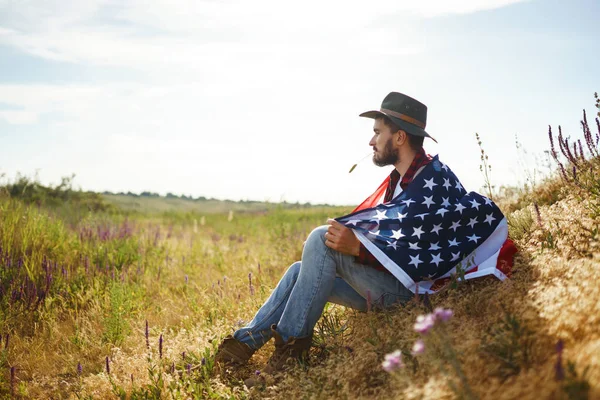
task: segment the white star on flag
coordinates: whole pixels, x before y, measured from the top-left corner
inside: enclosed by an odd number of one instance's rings
[[[456,183],[455,188],[460,191],[460,190],[464,189],[463,188],[459,181],[457,179]]]
[[[415,266],[415,268],[418,268],[418,265],[424,262],[419,259],[419,255],[418,255],[414,257],[413,256],[409,256],[411,259],[412,260],[408,263]]]
[[[432,200],[433,196],[428,196],[430,197],[424,196],[425,201],[420,204],[422,204],[426,205],[428,208],[429,210],[430,205],[435,205],[435,202]]]
[[[460,252],[456,252],[458,253],[451,253],[452,255],[452,257],[450,261],[454,261],[458,260],[460,256]]]
[[[392,230],[393,233],[391,237],[397,240],[405,236],[402,232],[400,228],[399,230]]]
[[[449,240],[449,247],[453,246],[457,246],[462,242],[458,242],[455,237],[455,239]]]
[[[361,220],[356,219],[352,219],[350,220],[345,224],[348,225],[355,225],[355,227],[357,223],[361,222]]]
[[[425,184],[423,187],[423,188],[427,188],[431,190],[433,190],[433,187],[438,185],[435,183],[434,182],[434,178],[429,179],[431,180],[424,180]]]
[[[486,197],[484,197],[485,201],[485,205],[491,205],[492,203],[491,199],[490,199]]]
[[[418,243],[415,243],[409,242],[409,250],[421,250],[421,249],[418,245]]]
[[[386,215],[386,211],[382,211],[376,210],[376,215],[370,220],[374,221],[375,219],[379,220],[388,219],[388,218]]]
[[[439,240],[438,242],[432,243],[430,243],[430,248],[427,250],[439,250],[442,248],[439,245]]]
[[[398,218],[399,222],[402,222],[403,219],[407,217],[408,213],[403,214],[399,212],[397,212],[398,216],[397,214],[397,220]]]
[[[454,232],[456,232],[456,228],[457,230],[460,226],[461,228],[460,220],[458,221],[452,222],[452,226],[448,229],[453,229]]]
[[[441,214],[442,216],[443,217],[446,212],[450,212],[448,210],[444,208],[440,208],[440,210],[439,208],[435,215],[437,215]]]
[[[406,199],[408,200],[402,200],[403,203],[405,203],[406,207],[409,207],[411,203],[415,203],[416,202],[411,199]]]
[[[493,214],[489,214],[488,216],[487,214],[485,221],[483,222],[488,222],[491,227],[493,221],[497,219],[493,217]]]
[[[431,263],[435,263],[436,264],[436,268],[439,264],[439,263],[444,261],[441,257],[441,253],[437,254],[439,255],[432,254],[432,259]]]
[[[455,211],[458,211],[462,216],[462,212],[466,207],[461,204],[462,203],[458,203],[457,202]]]
[[[478,222],[477,219],[478,218],[470,218],[470,220],[468,224],[467,225],[471,227],[472,229],[477,222]]]
[[[451,205],[449,201],[449,198],[447,197],[442,197],[442,201],[441,205],[445,207],[450,207]]]
[[[390,242],[387,246],[387,247],[391,247],[395,250],[397,250],[397,243],[395,240],[394,242]]]
[[[436,225],[434,225],[431,232],[434,233],[438,234],[439,231],[442,230],[442,223]]]
[[[474,208],[478,210],[478,209],[481,204],[479,203],[474,199],[470,201],[471,205],[471,208]]]
[[[448,169],[447,165],[442,163],[442,168],[446,171],[448,171]]]
[[[420,227],[416,227],[414,228],[414,232],[412,236],[416,236],[420,239],[421,234],[425,233],[424,232],[421,228],[423,227],[421,225]]]
[[[446,188],[446,190],[452,186],[449,179],[447,178],[443,178],[444,182],[444,184],[442,186]]]
[[[467,236],[467,239],[469,239],[469,241],[474,241],[476,244],[478,239],[481,239],[481,237],[477,236],[474,234],[471,236]]]

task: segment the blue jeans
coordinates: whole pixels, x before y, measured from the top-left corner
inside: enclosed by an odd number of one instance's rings
[[[362,311],[367,311],[369,298],[373,307],[385,307],[398,303],[404,303],[411,299],[414,295],[397,280],[393,275],[356,262],[354,256],[341,253],[326,246],[324,235],[327,231],[328,226],[320,226],[311,232],[303,249],[302,260],[291,265],[286,272],[268,299],[260,309],[249,324],[234,333],[234,338],[257,350],[272,337],[270,326],[276,323],[278,332],[286,342],[291,337],[304,337],[310,334],[320,317],[327,301]]]

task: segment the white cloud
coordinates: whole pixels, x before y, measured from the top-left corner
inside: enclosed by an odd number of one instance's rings
[[[9,1],[0,6],[0,10],[4,9],[4,17],[0,19],[0,42],[15,46],[34,55],[55,60],[104,65],[126,66],[146,71],[171,70],[177,65],[184,70],[198,69],[200,65],[214,67],[225,65],[239,59],[245,60],[263,56],[270,58],[292,58],[338,51],[360,50],[373,53],[411,53],[423,48],[417,37],[405,34],[411,29],[411,18],[433,17],[453,13],[468,13],[515,3],[524,0],[465,0],[452,2],[437,0],[415,2],[385,0],[367,7],[363,2],[323,1],[314,0],[298,3],[289,3],[273,0],[246,2],[238,1],[144,0],[132,0],[119,4],[106,0],[72,2],[54,1]],[[403,17],[397,27],[403,30],[403,45],[399,46],[394,35],[380,29],[381,18],[396,14]]]

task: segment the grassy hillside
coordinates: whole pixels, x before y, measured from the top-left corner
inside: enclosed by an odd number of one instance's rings
[[[277,208],[293,208],[310,207],[310,205],[305,205],[286,203],[272,203],[253,201],[239,201],[208,199],[194,200],[177,197],[136,196],[119,194],[101,194],[102,198],[109,204],[116,206],[117,208],[126,212],[135,212],[143,214],[182,213],[212,214],[217,213],[228,213],[229,211],[240,212],[254,212],[265,211]]]
[[[80,206],[76,217],[56,211],[55,205],[34,202],[4,193],[0,195],[0,393],[3,398],[176,398],[366,398],[448,399],[453,398],[509,399],[600,399],[600,266],[599,262],[600,202],[600,160],[597,149],[600,125],[597,133],[585,130],[579,147],[561,136],[552,135],[551,151],[559,164],[558,175],[532,190],[521,190],[518,198],[496,199],[509,219],[510,233],[519,248],[511,279],[503,283],[492,278],[456,283],[427,301],[417,298],[407,305],[384,311],[361,313],[330,305],[317,327],[309,366],[298,366],[283,379],[248,391],[241,380],[263,366],[274,346],[270,343],[253,356],[250,366],[241,372],[217,374],[211,358],[220,339],[251,317],[268,296],[287,267],[301,257],[302,244],[310,231],[328,218],[349,212],[348,208],[271,209],[267,212],[206,214],[202,225],[187,210],[158,214],[153,212],[125,213]],[[437,306],[453,310],[453,317],[425,337],[425,353],[412,356],[413,343],[421,336],[413,329],[416,319]],[[381,367],[384,356],[400,349],[404,366],[388,373]],[[66,198],[64,209],[76,209],[75,200]]]

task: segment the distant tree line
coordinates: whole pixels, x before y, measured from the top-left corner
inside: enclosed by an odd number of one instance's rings
[[[192,201],[215,201],[235,203],[254,204],[264,203],[260,201],[250,200],[241,200],[237,201],[229,200],[222,200],[209,197],[201,196],[195,197],[182,194],[183,195],[178,195],[168,192],[165,196],[161,196],[159,193],[147,191],[144,191],[139,194],[130,191],[126,192],[117,192],[105,191],[101,193],[104,195],[108,195],[129,196],[138,198],[141,197],[157,198],[178,199]],[[282,203],[286,203],[285,201]],[[307,205],[310,203],[306,203]]]
[[[0,183],[0,196],[7,196],[20,199],[26,203],[48,206],[58,206],[65,203],[80,206],[91,211],[114,209],[111,205],[106,202],[102,195],[113,195],[136,197],[176,199],[199,202],[212,201],[232,204],[236,203],[249,205],[269,203],[268,201],[244,200],[235,201],[231,200],[223,200],[202,196],[195,197],[186,195],[177,195],[170,192],[163,196],[156,192],[144,191],[139,194],[130,191],[124,192],[117,192],[105,191],[100,193],[73,189],[74,174],[68,177],[63,177],[60,184],[54,186],[50,185],[46,186],[40,183],[38,177],[31,178],[18,174],[14,182]],[[284,200],[280,204],[285,207],[305,208],[315,206],[327,206],[326,204],[294,203],[290,203]],[[5,178],[5,174],[0,174],[0,182]]]
[[[216,201],[226,203],[256,204],[269,203],[264,201],[248,200],[243,199],[238,201],[229,200],[227,199],[223,200],[209,197],[201,196],[196,197],[184,195],[177,195],[170,192],[163,196],[156,192],[144,191],[139,194],[130,191],[126,192],[117,192],[105,191],[101,194],[106,195],[129,196],[138,198],[142,197],[153,198],[180,199],[190,201]],[[327,204],[316,204],[314,205],[308,202],[302,203],[298,202],[290,203],[284,200],[280,203],[284,206],[290,206],[299,208],[303,208],[315,206],[330,206]]]
[[[11,198],[19,199],[25,203],[30,204],[35,204],[39,206],[56,207],[67,204],[73,207],[78,207],[92,211],[103,211],[112,209],[112,206],[105,202],[101,195],[98,193],[73,189],[74,174],[68,177],[63,177],[60,184],[54,186],[50,185],[46,186],[41,184],[37,177],[31,178],[18,174],[15,181],[0,185],[0,196],[7,196]],[[2,174],[0,178],[5,177]]]

